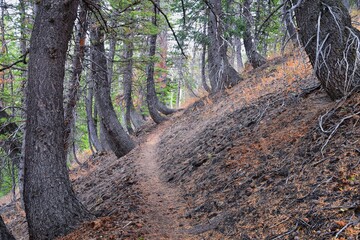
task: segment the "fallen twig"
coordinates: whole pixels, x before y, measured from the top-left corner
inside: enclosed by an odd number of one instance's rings
[[[338,129],[342,124],[345,120],[349,119],[357,115],[360,115],[360,111],[358,112],[357,112],[353,114],[347,116],[341,119],[339,123],[337,124],[336,125],[333,130],[330,134],[329,136],[322,147],[321,150],[322,155],[324,155],[324,150],[327,145]]]
[[[296,230],[298,227],[298,222],[297,222],[294,228],[286,232],[275,237],[270,238],[270,240],[282,239],[284,237],[290,234],[295,231],[296,231]]]
[[[349,227],[353,225],[357,225],[355,224],[359,223],[359,220],[355,221],[351,221],[345,225],[342,229],[339,230],[335,236],[335,239],[339,237],[339,235]]]
[[[304,199],[315,192],[318,188],[319,187],[323,184],[325,183],[329,183],[333,178],[333,176],[328,179],[320,183],[310,192],[304,196],[297,199],[298,200],[302,200]]]
[[[123,226],[123,229],[130,225],[132,222],[133,221],[129,221],[126,225]]]

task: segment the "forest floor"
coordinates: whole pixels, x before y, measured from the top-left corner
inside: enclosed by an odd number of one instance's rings
[[[242,74],[245,80],[221,94],[197,99],[184,110],[178,112],[167,121],[157,126],[149,122],[135,138],[139,145],[126,156],[120,159],[111,154],[101,154],[87,158],[83,166],[72,169],[70,174],[76,194],[84,204],[97,218],[93,221],[84,223],[67,236],[58,240],[137,239],[332,239],[360,239],[360,94],[336,103],[329,99],[322,89],[317,88],[318,83],[305,59],[300,56],[288,56],[274,58],[258,70],[247,70]],[[17,204],[2,203],[1,214],[17,239],[27,239],[25,218]]]

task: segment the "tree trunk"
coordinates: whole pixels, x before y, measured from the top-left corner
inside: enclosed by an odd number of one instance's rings
[[[81,203],[77,200],[71,187],[66,164],[66,158],[64,148],[64,124],[63,89],[66,54],[77,11],[78,1],[67,1],[43,0],[38,5],[38,9],[30,42],[29,74],[26,94],[27,98],[27,113],[25,147],[25,163],[24,198],[26,215],[29,228],[29,237],[34,240],[53,239],[72,230],[84,220],[89,219],[90,215]]]
[[[355,86],[359,85],[360,73],[359,64],[360,54],[358,50],[360,46],[360,32],[351,25],[351,19],[347,10],[340,1],[334,0],[329,0],[325,3],[320,0],[303,0],[299,7],[295,9],[296,18],[302,43],[315,71],[317,76],[325,90],[332,99],[338,99],[351,93]]]
[[[6,227],[6,226],[1,216],[0,217],[0,240],[15,240],[15,239],[11,233],[10,233]]]
[[[68,149],[71,145],[70,138],[73,126],[75,126],[74,121],[74,113],[79,97],[80,79],[83,68],[83,64],[85,56],[85,46],[87,27],[88,27],[87,20],[87,8],[84,2],[81,2],[80,7],[78,18],[78,22],[76,32],[74,52],[74,58],[72,64],[72,72],[70,80],[70,87],[69,92],[67,98],[67,103],[65,109],[65,130],[64,135],[65,147],[65,151],[67,154]]]
[[[282,3],[285,5],[282,7],[283,17],[283,23],[285,27],[286,31],[287,34],[292,43],[296,46],[298,46],[298,39],[297,32],[295,28],[294,23],[292,19],[292,16],[293,12],[288,12],[291,7],[291,6],[290,2],[286,0],[282,0]]]
[[[206,81],[206,55],[207,47],[205,43],[203,43],[202,53],[201,58],[201,73],[202,85],[205,90],[209,93],[211,92],[211,90],[209,86]]]
[[[131,103],[132,105],[130,109],[131,113],[130,111],[131,120],[134,126],[135,130],[139,129],[140,127],[144,125],[145,122],[143,118],[139,112],[138,114],[138,112],[135,108],[132,102]]]
[[[207,44],[205,40],[205,38],[202,42],[202,47],[201,64],[201,73],[202,85],[205,90],[209,93],[211,92],[211,90],[209,86],[206,81],[206,60]],[[208,23],[204,22],[204,27],[203,29],[204,39],[207,34],[206,29],[207,31],[207,24]]]
[[[255,2],[252,0],[251,1],[250,5],[249,3],[250,8],[248,9],[251,9],[251,5],[253,4],[256,4],[255,18],[253,18],[252,25],[253,23],[252,27],[254,28],[254,33],[253,37],[254,45],[257,46],[259,45],[259,41],[260,37],[259,35],[260,33],[258,27],[259,27],[261,23],[261,11],[264,11],[264,3],[267,1],[255,1]],[[245,2],[244,4],[246,4]]]
[[[168,107],[162,102],[158,99],[157,103],[157,107],[158,111],[162,113],[162,114],[169,115],[174,113],[178,110],[174,109],[172,109]]]
[[[30,31],[29,27],[27,27],[29,20],[30,22],[30,17],[28,17],[26,13],[26,9],[28,8],[28,2],[24,0],[19,0],[19,10],[21,26],[20,31],[20,39],[21,37],[20,44],[21,53],[22,55],[26,54],[27,50],[28,43],[27,34],[30,35]],[[20,196],[21,207],[24,209],[24,197],[23,199],[24,185],[24,151],[26,130],[25,128],[23,134],[23,139],[21,145],[21,154],[18,169],[18,184]],[[25,106],[25,88],[27,76],[27,71],[24,71],[21,75],[23,79],[21,85],[21,92],[24,94],[21,100],[23,106]],[[25,118],[25,114],[21,115]]]
[[[95,94],[97,109],[101,119],[100,121],[104,128],[104,132],[109,145],[111,149],[115,154],[119,158],[125,155],[136,146],[129,136],[124,130],[120,124],[116,115],[110,96],[110,84],[107,73],[107,66],[104,43],[104,35],[103,30],[99,25],[101,24],[95,24],[91,31],[92,57],[92,68],[95,85]]]
[[[348,0],[342,0],[343,5],[349,10],[350,8],[350,1]]]
[[[176,107],[178,108],[180,107],[180,103],[182,92],[181,88],[182,84],[182,80],[180,77],[178,80],[177,91],[176,98],[177,96],[176,101]]]
[[[254,69],[259,67],[262,65],[266,62],[265,58],[258,53],[255,42],[254,41],[252,32],[253,22],[253,17],[251,13],[251,8],[252,0],[245,0],[243,4],[243,14],[245,18],[245,29],[243,38],[246,54],[250,63]]]
[[[14,163],[18,168],[21,156],[21,142],[16,138],[12,139],[0,140],[0,146],[3,150]],[[16,123],[15,123],[11,121],[11,117],[0,105],[0,119],[5,120],[6,120],[6,122],[0,126],[0,135],[10,135],[15,133],[18,129],[19,128]]]
[[[221,1],[215,0],[209,0],[210,3],[213,9],[209,13],[209,23],[208,28],[209,44],[208,53],[209,75],[212,93],[215,93],[237,84],[241,79],[241,78],[234,68],[230,64],[227,55],[227,43],[224,39],[224,28],[222,19],[224,14],[222,10]]]
[[[132,109],[131,109],[133,104],[132,101],[132,89],[133,67],[133,51],[134,45],[131,38],[131,34],[128,34],[124,43],[125,53],[124,60],[126,63],[123,74],[124,89],[125,107],[125,120],[127,129],[130,134],[133,134],[134,132],[131,125],[131,113]]]
[[[157,34],[154,34],[149,37],[149,54],[150,62],[147,67],[147,92],[146,99],[150,115],[154,122],[158,124],[166,120],[166,118],[159,113],[158,108],[158,103],[159,101],[155,90],[154,73],[154,57],[156,53],[156,46]],[[158,10],[154,5],[154,14],[152,17],[152,22],[154,26],[157,26],[157,14]],[[157,0],[154,2],[158,5],[159,5],[159,1]]]
[[[240,37],[235,37],[236,56],[236,60],[238,72],[240,72],[244,67],[243,61],[242,58],[242,45]]]
[[[89,138],[94,147],[95,147],[96,151],[100,152],[104,151],[104,150],[100,142],[98,137],[96,125],[94,119],[92,115],[93,113],[92,108],[93,110],[93,81],[92,77],[90,77],[87,96],[85,99],[85,101],[87,120],[87,125]]]
[[[106,129],[103,122],[102,118],[100,116],[99,127],[99,137],[100,143],[102,147],[105,152],[109,152],[113,150],[112,149],[109,142],[109,138],[107,136]],[[97,103],[96,105],[95,103],[96,107],[98,107]],[[119,121],[118,118],[117,120]]]
[[[111,37],[109,40],[109,48],[107,60],[107,66],[108,80],[110,83],[111,84],[113,80],[114,71],[113,68],[114,64],[114,60],[116,48],[116,44],[117,42],[115,37],[113,36],[109,36]]]
[[[150,115],[154,122],[158,124],[166,120],[166,118],[159,113],[157,108],[158,100],[155,89],[154,74],[154,62],[151,60],[152,61],[148,64],[147,69],[147,92],[146,99]],[[155,56],[156,46],[156,41],[157,35],[155,34],[151,36],[150,37],[150,46],[149,55],[150,59],[151,59]]]

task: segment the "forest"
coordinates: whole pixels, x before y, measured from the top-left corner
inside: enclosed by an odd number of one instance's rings
[[[360,238],[360,126],[360,0],[63,0],[0,0],[0,240],[148,239],[342,239],[355,240]]]

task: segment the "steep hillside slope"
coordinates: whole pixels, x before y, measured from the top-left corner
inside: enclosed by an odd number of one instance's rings
[[[359,129],[360,109],[360,97],[356,96],[349,100],[337,103],[331,102],[322,90],[316,90],[316,81],[310,74],[297,83],[292,90],[300,90],[291,92],[275,91],[262,93],[252,89],[264,89],[255,84],[268,77],[269,68],[251,74],[257,76],[252,83],[244,82],[229,91],[229,95],[216,100],[216,103],[208,103],[211,99],[203,99],[187,111],[162,138],[161,149],[163,175],[165,180],[183,189],[183,196],[188,202],[189,207],[185,217],[192,220],[192,233],[199,234],[206,239],[329,239],[342,236],[346,239],[359,239],[360,203],[359,187],[360,177],[360,133]],[[243,94],[259,94],[249,101],[242,101]],[[279,82],[273,82],[277,87]]]
[[[220,95],[202,98],[158,127],[151,123],[143,129],[137,138],[139,145],[126,157],[119,159],[112,155],[100,155],[86,160],[85,167],[72,170],[71,175],[76,193],[89,210],[95,214],[96,219],[81,226],[61,240],[90,239],[335,239],[358,239],[360,231],[360,197],[359,193],[360,175],[360,95],[341,102],[332,102],[320,88],[308,65],[297,57],[289,56],[274,59],[258,70],[246,72],[244,81]],[[18,239],[27,239],[25,220],[12,205],[6,208],[3,215],[7,223]]]

